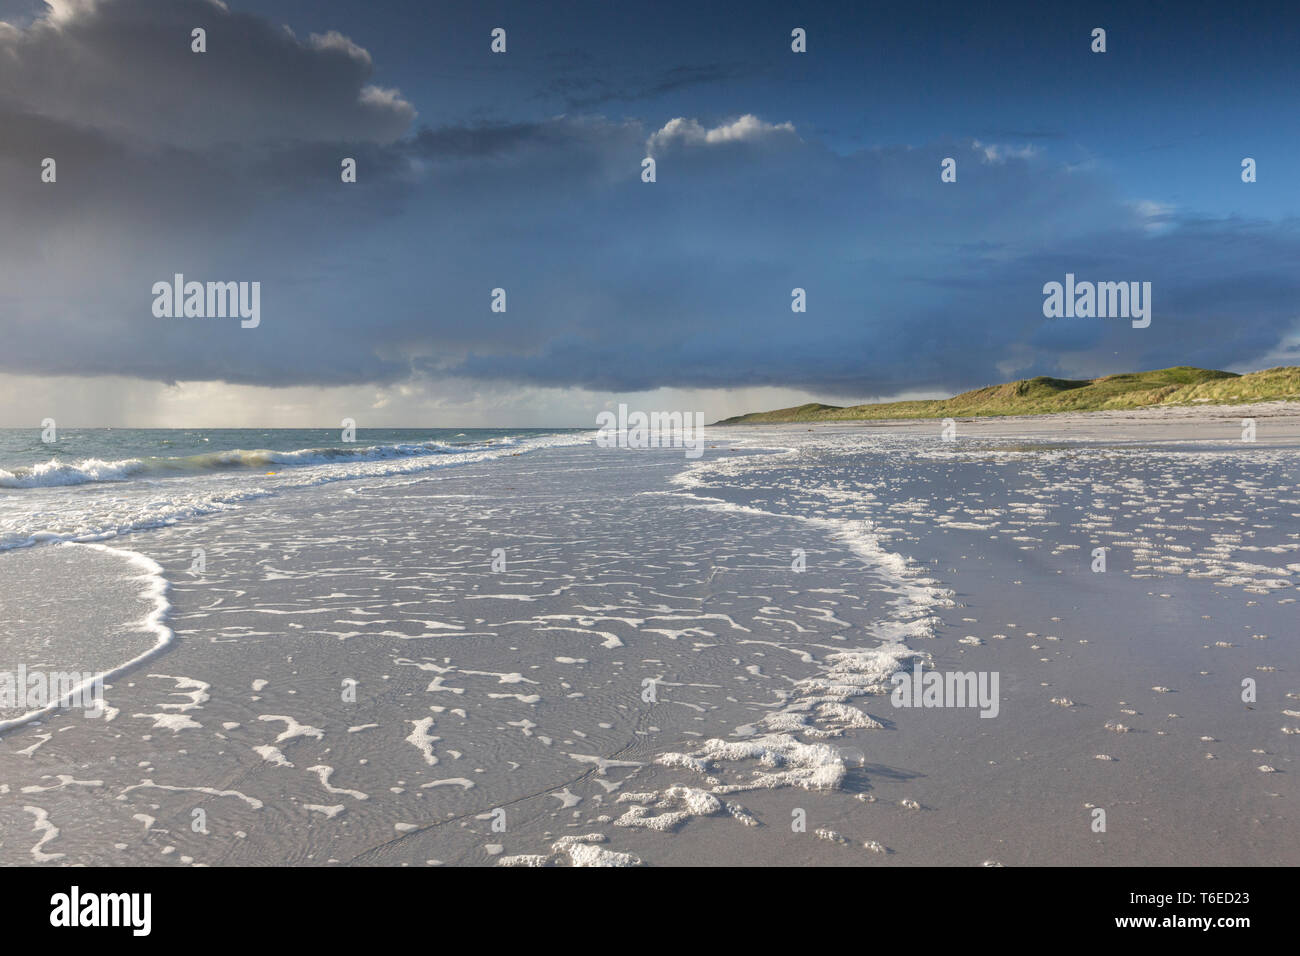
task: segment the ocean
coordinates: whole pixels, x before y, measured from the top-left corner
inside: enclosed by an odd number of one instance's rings
[[[0,551],[51,540],[104,540],[129,531],[157,527],[291,489],[341,480],[409,474],[578,442],[589,430],[480,428],[412,429],[358,429],[354,441],[344,442],[341,429],[59,429],[54,442],[43,442],[40,429],[0,429]]]
[[[55,458],[29,434],[8,436],[0,503],[10,546],[0,554],[0,668],[64,693],[98,675],[104,698],[94,706],[31,697],[0,707],[0,864],[554,866],[662,864],[984,865],[1226,862],[1293,864],[1298,720],[1295,581],[1300,574],[1300,416],[1267,421],[1258,444],[1240,442],[1232,416],[1197,410],[962,424],[955,442],[941,441],[937,423],[709,429],[699,461],[677,448],[600,448],[589,431],[362,432],[352,447],[330,432],[89,432]],[[892,677],[902,671],[995,690],[997,699],[897,705]],[[1097,807],[1108,811],[1109,835],[1091,830]]]

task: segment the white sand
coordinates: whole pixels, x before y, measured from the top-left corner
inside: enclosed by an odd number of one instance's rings
[[[1300,724],[1295,586],[1300,566],[1300,407],[1273,405],[1244,409],[1179,409],[958,423],[956,443],[941,442],[938,422],[713,429],[702,463],[669,452],[563,448],[458,468],[419,480],[384,476],[316,486],[113,542],[159,563],[169,580],[175,641],[161,657],[111,682],[112,721],[59,713],[0,737],[0,863],[403,864],[539,865],[1299,863],[1295,748]],[[936,670],[998,672],[1000,708],[992,720],[969,708],[894,708],[888,677],[919,659]],[[184,573],[197,546],[208,552],[202,579]],[[1242,417],[1256,418],[1257,442],[1240,442]],[[1090,570],[1095,547],[1107,548],[1105,573]],[[50,583],[90,595],[94,581]],[[492,571],[493,549],[505,548],[506,571]]]

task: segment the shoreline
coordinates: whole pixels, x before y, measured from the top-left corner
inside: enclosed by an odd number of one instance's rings
[[[1237,404],[1294,403],[1300,400],[1300,366],[1279,366],[1240,374],[1188,366],[1177,366],[1169,368],[1112,374],[1090,379],[1069,379],[1041,376],[986,386],[945,398],[872,402],[843,406],[814,402],[781,409],[746,413],[714,423],[722,425],[800,423],[818,421],[844,421],[1015,417],[1107,411],[1119,412],[1158,408],[1199,408]]]
[[[1286,418],[1300,416],[1300,399],[1257,402],[1142,406],[1126,409],[1110,409],[1083,411],[1063,411],[1008,415],[951,415],[957,423],[990,426],[1000,423],[1015,425],[1049,424],[1053,422],[1069,423],[1080,427],[1089,425],[1107,427],[1127,421],[1130,416],[1136,422],[1168,420],[1185,421],[1221,416],[1224,420],[1243,417]],[[738,422],[719,421],[706,426],[711,429],[720,428],[754,429],[864,427],[936,427],[946,416],[916,417]]]
[[[92,722],[56,715],[0,737],[0,824],[8,834],[0,861],[165,864],[575,865],[630,864],[1000,865],[1236,862],[1294,864],[1295,762],[1290,674],[1299,668],[1288,591],[1259,568],[1300,565],[1294,457],[1300,418],[1277,418],[1253,446],[1206,435],[1221,424],[1210,417],[1151,423],[1108,412],[1109,424],[1071,437],[981,423],[949,444],[924,425],[913,434],[788,424],[715,436],[700,466],[671,453],[568,448],[406,478],[326,483],[196,521],[122,535],[119,543],[159,563],[172,583],[174,641],[153,669],[135,668],[108,689],[116,719]],[[974,709],[894,709],[882,652],[894,646],[943,670],[995,671],[1001,676],[999,716],[983,720]],[[1107,574],[1089,572],[1086,553],[1095,538],[1115,548]],[[1244,675],[1261,685],[1253,710],[1232,703]],[[193,546],[208,549],[205,575],[184,574]],[[899,615],[910,580],[931,603]],[[1213,523],[1168,517],[1209,501]],[[57,835],[30,836],[34,809]],[[1107,833],[1089,830],[1095,808],[1109,812]],[[188,829],[196,809],[205,810],[208,834]],[[1112,443],[1127,430],[1149,448]],[[956,606],[932,602],[949,588]]]

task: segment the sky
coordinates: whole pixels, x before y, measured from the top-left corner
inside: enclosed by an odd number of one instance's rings
[[[0,425],[231,426],[368,426],[589,425],[611,405],[723,415],[803,403],[937,396],[1031,375],[1079,377],[1184,364],[1241,371],[1300,362],[1300,221],[1297,216],[1300,9],[1293,4],[910,3],[906,4],[414,2],[399,0],[0,0]],[[1043,317],[1043,286],[1070,273],[1082,280],[1151,282],[1151,323]],[[189,281],[259,282],[260,321],[155,316],[153,286],[180,273]],[[356,159],[357,182],[341,182],[343,158]],[[943,159],[956,160],[956,182],[940,181]],[[1255,159],[1257,181],[1242,182],[1243,158]],[[806,31],[806,53],[791,50],[793,29]],[[193,28],[206,30],[206,51],[191,50]],[[1106,52],[1092,52],[1094,28],[1106,30]],[[794,288],[805,289],[806,312],[791,311]],[[490,50],[496,27],[506,30],[505,53]],[[44,159],[56,160],[55,182],[41,180]],[[655,159],[655,182],[642,181],[644,158]],[[496,288],[505,290],[505,312],[491,310]]]

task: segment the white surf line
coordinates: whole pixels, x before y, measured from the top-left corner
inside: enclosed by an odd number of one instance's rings
[[[280,766],[293,768],[294,764],[288,760],[279,748],[272,745],[260,745],[252,748],[263,760],[276,766]]]
[[[105,784],[103,780],[77,780],[67,774],[60,774],[55,778],[60,782],[49,786],[31,785],[22,787],[20,793],[29,794],[59,790],[71,786],[101,787]]]
[[[15,752],[21,756],[31,757],[38,748],[53,738],[53,733],[48,734],[36,734],[37,740],[28,747]]]
[[[24,538],[0,539],[0,552],[31,547],[48,542],[85,544],[130,533],[169,527],[178,522],[222,512],[248,501],[280,496],[284,493],[330,486],[336,482],[372,480],[381,487],[386,479],[415,477],[411,484],[438,478],[438,472],[448,468],[498,461],[504,458],[564,447],[580,447],[594,442],[596,432],[570,434],[548,434],[520,437],[516,443],[493,445],[490,439],[483,447],[452,453],[465,456],[454,458],[442,453],[421,454],[386,458],[326,461],[278,462],[279,467],[302,468],[300,474],[292,470],[273,489],[257,486],[220,496],[216,495],[186,508],[91,531],[48,532],[30,533]],[[328,472],[322,470],[332,466],[353,467],[354,471]],[[91,481],[63,487],[96,487],[103,483]],[[357,471],[368,465],[375,467],[373,471]],[[41,490],[59,486],[33,485]],[[286,457],[298,452],[277,452]],[[204,474],[196,471],[190,477]]]
[[[348,795],[359,801],[369,799],[369,795],[360,791],[332,786],[329,781],[335,771],[334,767],[322,764],[307,768],[307,772],[316,774],[320,781],[321,785],[327,792],[331,793]]]
[[[404,740],[420,750],[425,761],[430,766],[438,764],[439,759],[433,752],[433,744],[442,738],[429,735],[428,731],[434,724],[434,718],[426,717],[418,720],[406,720],[415,728]]]
[[[324,732],[318,728],[298,722],[295,718],[284,715],[259,715],[257,719],[263,722],[282,722],[286,724],[286,729],[275,738],[275,743],[280,743],[300,736],[311,737],[318,740],[323,738]]]
[[[596,755],[580,754],[569,752],[568,756],[572,759],[581,763],[594,765],[596,775],[605,776],[607,770],[613,768],[637,768],[645,765],[641,762],[617,760]]]
[[[48,842],[60,836],[60,830],[49,820],[47,811],[39,807],[27,805],[23,807],[24,811],[33,814],[36,819],[32,829],[43,833],[42,838],[29,850],[36,862],[47,862],[63,858],[66,854],[60,853],[46,854],[41,848]]]
[[[951,592],[930,579],[916,576],[906,558],[881,546],[877,534],[856,529],[858,523],[851,519],[826,518],[777,513],[684,491],[680,495],[700,501],[700,507],[710,510],[792,520],[832,532],[866,563],[897,596],[890,603],[899,609],[902,620],[881,623],[877,630],[913,630],[908,625],[917,623],[916,618],[934,606],[950,606]],[[887,635],[882,638],[888,643],[903,645],[902,637]]]
[[[847,543],[848,547],[884,579],[899,596],[892,603],[910,620],[927,608],[942,604],[951,598],[951,591],[928,579],[918,577],[906,558],[883,547],[877,534],[862,529],[860,522],[849,519],[816,517],[765,511],[749,505],[741,505],[700,493],[697,489],[707,486],[702,474],[711,470],[725,478],[734,459],[696,462],[669,478],[669,482],[682,490],[662,493],[694,499],[705,509],[796,521],[831,532],[831,536]],[[796,447],[771,444],[747,446],[750,450],[765,449],[770,453],[761,456],[769,463],[800,456]],[[903,643],[898,639],[889,643]],[[738,438],[735,443],[745,443]]]
[[[203,727],[200,723],[187,715],[188,711],[200,709],[210,698],[208,691],[211,685],[200,680],[181,676],[151,673],[147,677],[170,680],[175,683],[175,689],[166,696],[188,698],[188,703],[164,702],[158,705],[165,712],[155,713],[142,713],[132,714],[133,718],[151,719],[155,721],[153,729],[170,729],[174,734],[184,729],[197,729]]]
[[[78,685],[62,698],[16,718],[0,721],[0,735],[60,709],[98,681],[107,682],[157,655],[174,640],[174,633],[165,623],[171,608],[166,596],[171,583],[164,577],[164,569],[153,560],[139,553],[95,543],[78,543],[66,541],[60,543],[60,547],[81,547],[90,548],[122,558],[141,570],[141,574],[132,580],[146,582],[139,596],[152,600],[153,608],[138,624],[142,629],[152,632],[156,638],[155,645],[139,655],[116,667],[95,675]]]
[[[838,789],[847,771],[842,753],[824,743],[805,744],[793,735],[799,732],[816,740],[839,736],[845,729],[879,727],[879,723],[846,702],[885,683],[909,659],[929,656],[908,647],[904,637],[932,637],[937,619],[931,610],[939,606],[953,606],[952,592],[933,579],[920,576],[906,558],[881,546],[878,535],[862,530],[860,521],[770,512],[698,493],[695,489],[707,485],[700,473],[713,468],[724,478],[732,461],[695,463],[668,480],[682,489],[678,494],[700,503],[695,508],[796,521],[829,533],[830,538],[844,541],[893,594],[891,619],[877,622],[867,632],[879,641],[878,647],[836,650],[819,667],[821,674],[797,682],[800,694],[754,724],[768,732],[742,740],[710,739],[694,752],[661,754],[655,763],[709,774],[715,762],[753,759],[787,770],[758,774],[747,784],[714,785],[714,794],[787,785],[819,790]],[[767,456],[773,459],[790,457],[792,448]],[[821,719],[830,729],[817,728],[809,722]]]
[[[254,809],[261,809],[264,805],[262,801],[235,790],[219,790],[211,787],[201,786],[178,786],[157,784],[150,778],[144,778],[141,783],[128,786],[122,790],[116,799],[125,801],[127,793],[140,789],[156,789],[175,792],[196,792],[212,796],[235,797],[243,801]]]
[[[634,769],[644,766],[641,762],[623,761],[616,759],[618,755],[629,752],[637,742],[635,735],[630,741],[608,758],[597,755],[568,754],[580,763],[594,765],[594,769],[584,771],[577,776],[533,792],[520,795],[488,809],[470,811],[420,825],[414,829],[399,836],[373,845],[353,855],[347,862],[352,865],[365,858],[372,857],[388,847],[425,832],[471,819],[487,819],[493,809],[511,807],[553,793],[561,788],[566,789],[594,774],[603,778],[607,769],[617,767]],[[639,726],[645,724],[644,714],[638,721]],[[314,771],[323,769],[332,772],[332,768],[309,768]],[[595,839],[604,839],[603,835],[597,834]],[[326,784],[327,789],[334,790]]]

